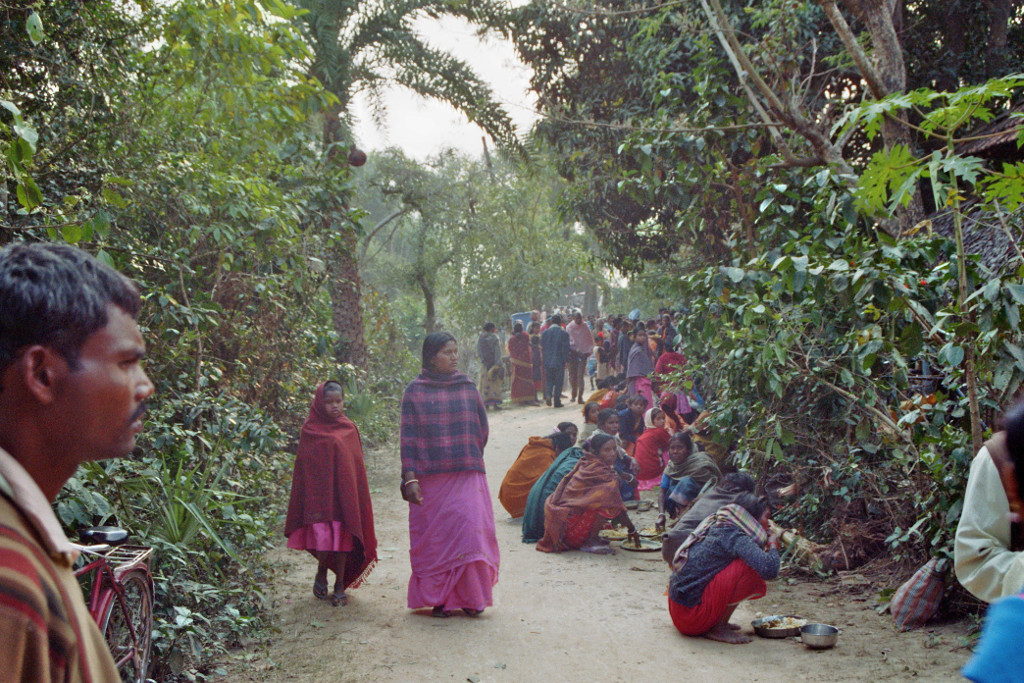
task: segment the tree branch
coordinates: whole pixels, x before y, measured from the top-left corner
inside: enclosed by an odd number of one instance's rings
[[[861,47],[847,22],[836,5],[835,0],[819,0],[826,14],[868,86],[873,96],[878,99],[882,99],[889,94],[880,76]]]

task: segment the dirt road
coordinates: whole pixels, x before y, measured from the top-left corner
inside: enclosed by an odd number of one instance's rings
[[[961,646],[964,624],[948,624],[906,634],[895,633],[889,615],[878,616],[873,608],[878,588],[856,573],[824,581],[784,578],[770,583],[767,598],[740,606],[734,620],[748,628],[751,619],[768,614],[795,614],[843,628],[838,647],[827,651],[809,651],[795,640],[763,640],[739,647],[680,636],[669,621],[664,594],[669,573],[659,556],[620,551],[616,556],[595,556],[577,552],[550,556],[520,542],[520,521],[510,519],[495,498],[501,479],[530,435],[548,434],[559,420],[578,420],[578,408],[515,408],[492,414],[490,442],[485,454],[502,555],[500,580],[495,590],[496,605],[477,618],[438,619],[406,609],[406,589],[409,576],[407,506],[398,495],[398,463],[395,449],[367,455],[381,561],[365,585],[351,592],[348,606],[335,608],[311,596],[314,562],[306,555],[278,547],[273,558],[282,564],[272,594],[278,632],[269,643],[255,644],[227,664],[227,681],[568,681],[820,681],[954,681],[969,652]],[[640,526],[653,525],[653,512],[639,515]]]

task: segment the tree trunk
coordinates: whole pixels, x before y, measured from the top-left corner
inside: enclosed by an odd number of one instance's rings
[[[350,228],[341,228],[342,232],[329,248],[328,262],[329,284],[332,309],[332,324],[339,338],[335,350],[335,357],[339,363],[348,363],[365,368],[367,363],[367,354],[361,296],[361,282],[356,255],[356,236]],[[325,232],[339,229],[328,218],[324,223]]]
[[[1001,76],[1005,65],[1005,54],[1008,37],[1009,22],[1015,4],[1020,4],[1020,0],[984,0],[989,12],[989,34],[986,49],[986,60],[987,74],[990,78]]]
[[[437,329],[436,318],[435,297],[432,289],[427,282],[423,275],[416,276],[416,282],[420,287],[424,296],[426,312],[423,325],[427,335],[431,334]]]

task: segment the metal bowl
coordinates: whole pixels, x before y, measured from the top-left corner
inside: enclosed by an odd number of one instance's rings
[[[793,615],[773,615],[753,620],[751,624],[754,630],[757,635],[766,638],[784,638],[800,635],[800,627],[791,627],[785,628],[768,626],[773,621],[789,617],[795,619],[800,618]]]
[[[800,635],[803,643],[808,647],[812,649],[827,649],[833,647],[837,642],[839,631],[837,627],[825,624],[817,623],[811,623],[800,628]]]

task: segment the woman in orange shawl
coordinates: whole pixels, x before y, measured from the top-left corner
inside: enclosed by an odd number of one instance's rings
[[[344,414],[343,388],[338,382],[328,381],[318,386],[307,418],[301,430],[285,527],[288,548],[308,551],[318,560],[318,567],[312,588],[315,598],[328,600],[335,606],[347,604],[346,588],[358,587],[369,574],[377,560],[373,513],[358,429]],[[336,573],[333,593],[328,597],[327,586],[328,569]]]
[[[619,490],[619,478],[613,467],[618,452],[614,438],[605,434],[597,434],[590,439],[591,451],[586,452],[573,469],[561,482],[545,503],[545,532],[536,549],[545,552],[561,552],[574,549],[601,554],[613,554],[614,550],[598,535],[608,519],[625,525],[631,538],[638,540],[635,527],[626,512]]]
[[[511,375],[510,398],[511,402],[526,405],[537,405],[533,376],[533,364],[530,337],[523,330],[523,323],[517,320],[513,326],[513,330],[507,344],[511,363]]]
[[[524,516],[528,497],[533,486],[558,456],[575,443],[577,436],[577,428],[572,422],[561,422],[557,427],[558,431],[546,437],[530,437],[528,444],[521,451],[517,459],[505,475],[498,493],[499,500],[513,519]]]

